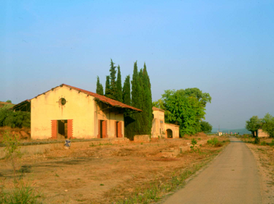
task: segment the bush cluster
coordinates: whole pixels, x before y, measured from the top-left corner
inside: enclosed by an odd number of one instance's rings
[[[24,127],[30,127],[30,112],[26,112],[20,111],[13,112],[13,110],[2,107],[4,108],[0,108],[0,127],[7,126],[14,128],[15,127],[21,128]]]
[[[216,147],[221,147],[222,145],[222,143],[216,138],[215,138],[208,140],[207,143],[208,144],[212,145]]]

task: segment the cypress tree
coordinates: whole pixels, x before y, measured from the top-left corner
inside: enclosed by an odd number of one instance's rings
[[[140,95],[140,90],[141,88],[139,82],[139,76],[137,64],[137,60],[134,64],[134,68],[133,75],[131,83],[132,83],[132,106],[137,108],[141,108]],[[141,115],[138,113],[134,113],[132,116],[132,117],[135,121],[133,125],[133,129],[132,131],[134,135],[140,134],[141,131],[140,131],[142,127],[141,126]]]
[[[139,134],[146,134],[146,129],[145,118],[146,116],[144,110],[147,108],[144,105],[144,86],[143,79],[144,81],[143,74],[143,69],[140,69],[138,78],[138,82],[140,87],[139,94],[139,107],[142,111],[143,110],[140,114],[139,112],[140,117],[139,119],[140,127],[141,127],[139,131]]]
[[[111,99],[116,99],[117,94],[116,79],[116,66],[114,66],[114,63],[111,58],[110,69],[110,87],[109,91],[110,89],[109,93],[110,92],[108,97],[113,98]]]
[[[96,91],[97,94],[104,95],[103,87],[101,83],[100,82],[98,75],[97,77]]]
[[[133,124],[130,124],[134,121],[133,120],[131,116],[131,111],[128,109],[126,109],[124,113],[124,132],[125,136],[129,138],[129,139],[133,139],[134,134],[133,134],[132,130],[133,126]],[[128,104],[126,105],[131,105],[130,85],[130,76],[128,75],[125,80],[124,82],[123,89],[123,103]]]
[[[151,134],[152,122],[153,118],[152,101],[152,97],[150,80],[147,71],[146,65],[144,62],[143,75],[143,91],[144,89],[143,98],[143,112],[142,112],[144,116],[143,118],[145,126],[144,129],[145,133],[143,134]]]
[[[105,95],[106,97],[110,97],[110,77],[108,76],[106,76],[106,80],[105,91]]]
[[[130,90],[130,76],[128,76],[130,75],[126,76],[126,78],[124,82],[123,89],[123,103],[128,104],[126,105],[131,105],[131,101]]]
[[[117,79],[116,86],[117,90],[116,88],[117,92],[116,99],[117,100],[121,102],[123,102],[123,97],[122,84],[121,77],[120,66],[118,65],[117,69],[118,67]]]

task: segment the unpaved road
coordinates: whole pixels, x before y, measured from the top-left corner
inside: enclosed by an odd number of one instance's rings
[[[245,144],[232,136],[231,142],[226,148],[212,163],[212,164],[191,181],[183,188],[168,198],[164,203],[167,204],[196,204],[200,203],[207,204],[223,204],[230,203],[228,204],[262,203],[260,184],[260,179],[256,162],[252,153]]]

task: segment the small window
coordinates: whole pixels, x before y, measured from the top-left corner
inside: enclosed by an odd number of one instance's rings
[[[66,103],[66,99],[64,98],[60,98],[60,103],[61,105],[65,105]]]

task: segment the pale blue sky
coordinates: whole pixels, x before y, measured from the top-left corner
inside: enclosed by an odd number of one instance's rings
[[[146,62],[152,86],[153,100],[158,100],[166,89],[182,89],[196,87],[212,95],[212,103],[207,106],[206,120],[212,124],[214,128],[241,128],[245,126],[245,121],[255,114],[262,118],[267,112],[274,115],[274,1],[254,1],[250,0],[220,1],[191,0],[186,1],[103,1],[41,0],[37,1],[29,0],[17,1],[1,0],[0,8],[0,102],[10,99],[15,103],[31,98],[60,84],[64,83],[95,92],[97,74],[104,85],[105,76],[109,74],[110,59],[120,65],[123,79],[129,74],[132,75],[134,61],[138,61],[139,69]]]

